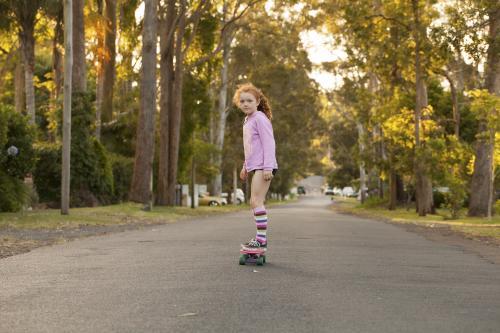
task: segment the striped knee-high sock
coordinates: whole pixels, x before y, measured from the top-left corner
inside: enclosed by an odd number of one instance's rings
[[[256,236],[256,240],[260,242],[259,243],[263,245],[267,244],[267,224],[268,222],[267,213],[264,206],[258,207],[254,209],[254,217],[257,229]]]

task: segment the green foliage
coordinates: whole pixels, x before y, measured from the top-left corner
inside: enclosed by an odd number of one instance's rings
[[[29,194],[23,182],[25,176],[31,172],[35,163],[35,155],[32,146],[35,136],[34,128],[28,124],[27,118],[20,114],[15,113],[13,109],[0,103],[0,211],[16,211],[22,208],[29,196]],[[17,154],[13,155],[8,153],[8,149],[13,146],[17,148]]]
[[[106,149],[92,136],[93,114],[92,103],[88,94],[81,93],[73,95],[72,108],[71,168],[70,202],[73,207],[85,206],[94,206],[98,204],[107,204],[112,202],[114,193],[113,170]],[[61,144],[39,144],[38,148],[38,162],[35,174],[35,184],[41,200],[51,202],[57,205],[60,200],[61,172]]]
[[[54,143],[40,143],[35,146],[36,148],[37,160],[36,167],[33,174],[35,187],[37,190],[41,202],[49,203],[50,206],[57,207],[60,201],[61,187],[61,148],[60,144]]]
[[[445,144],[440,152],[437,154],[439,157],[436,163],[441,167],[433,169],[440,172],[434,172],[434,177],[440,184],[449,188],[449,192],[444,193],[444,197],[446,206],[450,211],[452,218],[458,218],[461,209],[468,194],[467,190],[470,179],[468,172],[468,166],[472,158],[472,150],[470,146],[465,143],[459,141],[453,136],[447,136],[444,138]]]
[[[32,145],[35,138],[35,131],[33,127],[29,125],[26,117],[15,112],[12,108],[0,104],[0,118],[2,124],[0,128],[0,163],[1,169],[5,171],[8,175],[16,178],[21,179],[33,169],[35,162]],[[8,156],[7,149],[12,146],[17,147],[19,153],[14,156]]]
[[[477,139],[482,140],[494,140],[494,134],[500,131],[500,97],[490,93],[486,90],[474,90],[466,92],[472,98],[471,107],[471,112],[476,115],[477,118],[486,125],[485,131],[478,133]]]
[[[387,198],[381,198],[377,196],[369,196],[362,205],[363,207],[368,208],[376,208],[387,207],[388,203],[388,202]]]
[[[446,202],[446,200],[445,193],[435,190],[433,190],[433,202],[436,209],[441,208]]]
[[[12,177],[7,174],[2,170],[0,170],[0,212],[13,212],[18,211],[22,209],[23,205],[29,198],[29,194],[27,189],[22,180]]]
[[[120,117],[113,123],[101,128],[101,142],[103,143],[107,150],[123,156],[133,157],[135,150],[135,138],[137,126],[137,120],[138,112],[134,112]]]
[[[128,193],[130,189],[132,177],[133,172],[134,162],[133,158],[123,156],[116,154],[109,154],[110,162],[112,166],[113,181],[114,187],[113,202],[115,203],[127,201],[128,197]]]
[[[195,76],[191,74],[187,74],[184,81],[183,98],[183,105],[179,159],[179,181],[185,184],[190,182],[191,172],[191,158],[195,155],[197,169],[196,170],[198,182],[207,182],[216,172],[214,165],[210,164],[211,158],[209,157],[218,153],[212,144],[200,138],[208,131],[209,119],[210,114],[209,111],[213,105],[208,92],[209,79],[204,72],[203,75]]]
[[[74,94],[72,104],[72,128],[71,151],[71,204],[74,206],[94,206],[101,202],[103,204],[110,203],[113,193],[113,178],[111,165],[107,157],[105,149],[92,135],[91,131],[94,122],[92,103],[88,94]]]

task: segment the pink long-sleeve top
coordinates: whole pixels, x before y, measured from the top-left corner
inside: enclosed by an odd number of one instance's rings
[[[257,111],[246,117],[243,127],[243,135],[245,159],[244,166],[247,172],[260,169],[269,171],[278,168],[275,152],[275,143],[271,121],[267,117],[262,111]]]

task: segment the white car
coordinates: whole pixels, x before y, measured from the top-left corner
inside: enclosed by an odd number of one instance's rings
[[[324,195],[334,195],[335,193],[334,194],[334,189],[333,189],[329,187],[324,191]]]
[[[239,188],[237,188],[236,191],[236,200],[237,204],[242,204],[245,200],[245,196],[243,190]],[[224,198],[228,198],[228,193],[225,192],[220,194]],[[234,200],[234,192],[231,192],[231,198],[233,202]]]
[[[347,197],[352,196],[355,192],[353,188],[349,186],[350,187],[344,187],[342,190],[342,196]]]

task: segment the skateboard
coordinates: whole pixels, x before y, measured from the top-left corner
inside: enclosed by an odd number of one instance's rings
[[[245,265],[247,263],[255,263],[259,266],[265,265],[266,261],[266,255],[267,249],[263,248],[258,249],[260,248],[252,249],[246,248],[242,245],[240,252],[239,264],[241,265]]]

